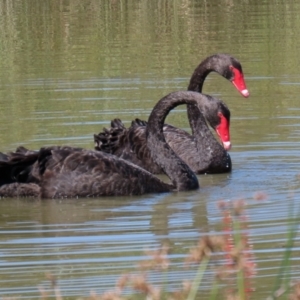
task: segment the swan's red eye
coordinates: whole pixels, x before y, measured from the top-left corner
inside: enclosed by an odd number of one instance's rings
[[[239,69],[232,67],[234,66],[230,66],[230,68],[234,74],[234,78],[232,81],[233,84],[240,93],[245,97],[249,97],[249,92],[246,87],[246,85],[244,79],[243,73],[238,70]]]
[[[225,149],[225,150],[229,150],[231,147],[230,136],[230,132],[229,128],[230,126],[229,122],[221,112],[219,112],[218,115],[220,119],[220,124],[216,127],[216,131],[220,138],[222,142]]]

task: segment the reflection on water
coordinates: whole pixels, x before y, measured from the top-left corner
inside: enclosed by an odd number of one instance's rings
[[[156,101],[169,92],[186,88],[193,70],[206,56],[219,52],[231,53],[241,61],[251,95],[249,99],[242,99],[229,83],[218,75],[211,74],[204,85],[204,92],[218,96],[228,104],[232,115],[231,127],[233,172],[229,174],[199,176],[201,190],[186,193],[80,200],[44,201],[0,199],[0,295],[38,297],[37,285],[50,285],[44,278],[47,271],[57,275],[64,296],[85,296],[92,290],[99,292],[113,287],[119,275],[132,270],[147,248],[155,248],[165,241],[172,246],[171,258],[175,268],[168,274],[170,287],[176,287],[182,280],[191,278],[193,273],[184,269],[181,262],[188,250],[202,233],[219,231],[221,216],[216,204],[221,200],[245,199],[248,205],[246,211],[249,221],[249,234],[257,264],[257,274],[255,279],[256,295],[261,298],[268,295],[283,254],[288,225],[289,207],[293,201],[296,209],[300,193],[299,170],[299,77],[298,59],[299,39],[298,35],[300,4],[293,1],[277,1],[276,5],[269,1],[225,1],[222,5],[217,1],[180,0],[152,2],[140,0],[100,1],[35,1],[0,2],[0,127],[1,151],[10,151],[20,144],[36,149],[43,145],[64,144],[93,148],[92,136],[106,126],[113,117],[120,117],[127,126],[135,116],[146,119]],[[184,107],[178,107],[168,118],[168,122],[189,129]],[[299,278],[299,242],[297,236],[293,253],[292,278]],[[252,198],[258,190],[268,194],[267,200],[259,203]],[[213,273],[209,270],[203,288],[209,290]],[[155,283],[162,283],[161,275],[154,273],[150,279]]]

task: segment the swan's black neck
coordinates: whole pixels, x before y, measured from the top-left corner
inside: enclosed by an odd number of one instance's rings
[[[192,130],[192,134],[195,139],[195,143],[197,150],[198,157],[197,160],[198,164],[203,170],[209,167],[216,154],[216,151],[223,151],[223,146],[217,141],[212,132],[209,128],[205,119],[205,115],[210,112],[209,106],[216,104],[218,100],[208,95],[200,94],[204,97],[200,104],[196,105],[187,105],[195,111],[196,109],[195,117],[189,119],[190,126]]]
[[[208,66],[202,62],[195,70],[191,78],[188,86],[188,90],[191,91],[202,92],[204,82],[206,78],[210,72],[215,71],[212,69],[208,68]]]
[[[202,93],[203,84],[205,80],[209,73],[213,72],[217,72],[222,76],[231,81],[231,74],[228,73],[228,66],[233,63],[232,59],[234,58],[224,54],[216,54],[206,58],[206,59],[201,62],[195,70],[191,78],[188,86],[188,90],[197,92]],[[188,104],[187,107],[187,111],[189,122],[192,129],[194,124],[198,122],[201,114],[199,110],[200,109],[196,109],[195,105]]]
[[[202,90],[204,81],[210,72],[216,72],[228,80],[232,80],[233,76],[232,72],[229,67],[236,64],[236,60],[232,57],[226,54],[215,54],[208,57],[200,63],[194,71],[189,83],[188,90],[193,91],[200,92],[201,94]]]
[[[172,109],[181,104],[195,104],[200,105],[206,101],[206,96],[198,93],[181,91],[172,93],[166,96],[159,101],[154,108],[149,118],[146,134],[147,136],[147,144],[153,159],[165,172],[169,177],[177,190],[187,190],[199,188],[199,184],[196,176],[186,163],[184,163],[170,147],[166,142],[163,132],[163,125],[166,117]],[[197,130],[195,134],[196,143],[201,137],[201,130]],[[205,120],[200,112],[200,117],[207,127]]]

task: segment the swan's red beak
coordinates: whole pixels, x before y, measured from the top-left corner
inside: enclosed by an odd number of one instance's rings
[[[232,81],[233,84],[240,93],[246,98],[250,95],[245,83],[243,73],[242,73],[237,69],[232,66],[231,65],[231,69],[234,74],[234,78]]]
[[[231,149],[230,134],[230,132],[229,127],[230,127],[228,119],[227,120],[221,112],[218,113],[218,114],[220,118],[220,124],[216,127],[216,131],[218,135],[219,136],[225,150],[227,150],[227,151]]]

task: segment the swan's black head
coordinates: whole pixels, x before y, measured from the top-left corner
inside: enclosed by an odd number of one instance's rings
[[[233,83],[233,84],[240,93],[245,97],[249,97],[249,91],[248,91],[244,80],[244,76],[240,62],[235,58],[227,54],[217,54],[218,59],[220,67],[222,73],[219,73],[222,75],[227,79]]]
[[[231,148],[230,135],[230,111],[224,102],[216,98],[207,95],[207,102],[202,109],[203,114],[210,126],[215,130],[219,137],[225,149],[228,150]]]
[[[250,96],[245,83],[241,64],[237,59],[227,54],[215,54],[205,59],[201,65],[206,66],[206,70],[214,71],[218,73],[224,77],[228,80],[231,81],[236,88],[244,97]]]

